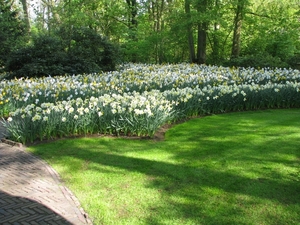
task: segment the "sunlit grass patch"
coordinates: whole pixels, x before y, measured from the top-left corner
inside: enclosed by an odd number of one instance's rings
[[[159,141],[141,139],[137,140],[104,137],[100,138],[89,138],[62,140],[51,143],[32,146],[27,149],[48,161],[59,173],[67,184],[79,199],[83,207],[94,221],[95,224],[229,224],[298,224],[300,217],[300,109],[293,110],[273,110],[217,115],[194,119],[175,126],[166,133],[165,140]]]

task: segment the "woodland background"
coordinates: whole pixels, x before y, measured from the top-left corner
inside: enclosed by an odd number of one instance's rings
[[[175,63],[186,62],[226,66],[259,67],[284,67],[299,68],[300,50],[299,30],[300,16],[300,0],[294,0],[64,0],[0,0],[0,72],[9,78],[87,73],[114,70],[118,64],[129,62],[140,63]]]

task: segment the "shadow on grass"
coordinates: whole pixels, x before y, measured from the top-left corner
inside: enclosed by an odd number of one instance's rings
[[[165,205],[154,205],[150,208],[151,214],[148,218],[147,224],[162,224],[170,218],[178,223],[182,222],[194,224],[296,224],[300,219],[300,186],[299,165],[300,161],[299,148],[299,123],[292,123],[288,126],[281,120],[273,119],[267,120],[268,115],[254,117],[252,123],[249,119],[241,120],[239,114],[234,118],[230,116],[212,118],[207,121],[193,120],[173,128],[168,132],[166,140],[162,142],[117,139],[113,140],[92,139],[83,139],[79,147],[75,141],[66,141],[54,143],[55,152],[47,154],[42,146],[35,147],[35,153],[40,154],[46,159],[50,159],[54,153],[57,158],[70,157],[104,166],[121,169],[130,172],[137,172],[145,175],[149,178],[146,188],[154,189],[161,193]],[[153,149],[166,152],[172,156],[176,163],[128,156],[122,154],[128,152],[153,151]],[[292,172],[282,173],[282,165],[292,168]],[[97,167],[89,169],[98,170]],[[268,127],[272,127],[271,131]]]

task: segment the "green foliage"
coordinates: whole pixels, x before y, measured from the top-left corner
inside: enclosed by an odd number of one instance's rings
[[[224,62],[223,65],[226,66],[246,67],[261,68],[284,68],[289,67],[288,63],[282,61],[279,57],[275,57],[270,55],[267,53],[264,54],[251,55],[247,55],[236,58],[233,58],[228,61]]]
[[[31,77],[37,77],[57,75],[63,74],[67,72],[66,61],[64,61],[68,58],[66,52],[64,52],[63,47],[60,41],[57,37],[45,35],[41,35],[33,39],[33,44],[29,45],[15,51],[11,54],[7,62],[6,70],[11,71],[10,78]]]
[[[291,67],[295,69],[300,69],[300,54],[297,54],[288,59],[288,62]]]
[[[269,39],[267,44],[266,47],[266,51],[271,55],[274,57],[278,57],[283,61],[287,61],[294,53],[296,49],[296,41],[291,38],[291,33],[287,32],[281,32],[277,31],[272,35],[272,39]]]
[[[150,1],[129,1],[117,0],[113,1],[105,0],[101,1],[93,0],[77,0],[75,1],[60,1],[34,10],[37,14],[35,21],[31,21],[32,27],[38,29],[38,35],[46,31],[47,35],[58,36],[62,43],[62,48],[65,52],[59,54],[58,59],[59,63],[51,69],[41,68],[47,66],[34,63],[24,70],[29,74],[37,73],[37,69],[45,71],[52,71],[72,73],[94,72],[112,70],[118,62],[118,58],[122,57],[122,61],[131,62],[154,63],[173,63],[186,62],[190,60],[189,52],[199,52],[206,51],[206,64],[219,65],[231,56],[233,44],[233,28],[236,11],[239,4],[245,6],[242,12],[242,24],[237,43],[241,43],[237,55],[250,58],[231,61],[231,66],[236,61],[238,67],[244,61],[256,61],[252,58],[262,58],[258,55],[267,55],[267,60],[262,57],[264,62],[254,66],[269,65],[276,67],[282,67],[300,50],[299,34],[299,9],[297,0],[274,1],[270,0],[263,1],[245,0],[203,1],[205,0],[173,1],[160,0]],[[22,33],[24,29],[23,23],[18,19],[15,2],[11,8],[12,0],[1,0],[0,31],[0,67],[4,65],[11,50],[16,48],[17,39]],[[206,44],[202,45],[198,38],[198,28],[203,25],[206,29]],[[111,42],[122,45],[122,54],[119,53]],[[190,3],[190,13],[188,17],[185,8],[186,3]],[[188,43],[188,38],[194,42],[193,49]],[[66,53],[68,58],[59,60]],[[31,35],[35,35],[33,29],[31,29]]]
[[[58,32],[58,34],[64,42],[64,45],[67,49],[68,56],[71,57],[71,60],[77,61],[77,65],[80,61],[82,67],[81,72],[89,73],[94,72],[105,71],[109,71],[114,70],[116,65],[118,62],[118,48],[114,45],[106,38],[101,36],[94,30],[86,28],[76,28],[69,30],[62,27]],[[67,36],[69,38],[63,38]]]
[[[279,67],[288,66],[290,57],[291,59],[297,50],[297,40],[293,36],[291,32],[279,31],[268,32],[267,38],[261,38],[261,35],[254,39],[244,48],[243,52],[243,56],[246,56],[246,58],[252,58],[253,55],[258,56],[259,61],[258,62],[257,67],[261,67],[265,64],[271,64],[272,67]],[[260,60],[263,63],[259,63]]]
[[[14,10],[12,6],[12,1],[2,0],[0,0],[0,68],[4,65],[8,54],[9,54],[19,41],[19,38],[23,36],[25,32],[25,28],[24,24],[19,17],[18,12],[15,8]]]
[[[44,34],[36,36],[31,44],[15,51],[11,54],[7,62],[6,70],[12,72],[9,78],[20,77],[34,77],[51,76],[69,74],[92,73],[94,72],[114,70],[117,62],[118,62],[118,49],[105,38],[102,37],[94,31],[90,29],[73,30],[69,40],[63,40],[65,33],[58,33],[58,35],[50,35]]]

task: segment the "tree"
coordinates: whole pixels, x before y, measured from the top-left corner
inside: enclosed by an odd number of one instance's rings
[[[187,21],[187,34],[188,42],[190,57],[190,62],[196,62],[196,58],[194,44],[193,26],[191,12],[191,0],[185,0],[185,10]]]
[[[212,41],[211,45],[212,51],[211,56],[212,54],[212,60],[215,61],[220,59],[220,48],[219,39],[217,35],[217,33],[219,29],[219,24],[215,21],[213,21],[213,28],[212,37]],[[219,16],[219,10],[220,4],[219,0],[215,0],[214,7],[217,8],[216,12],[218,15],[216,16]]]
[[[172,9],[172,0],[149,0],[147,6],[148,17],[150,28],[150,32],[149,37],[153,45],[154,49],[153,57],[155,58],[155,62],[157,63],[161,63],[166,61],[166,51],[165,47],[167,36],[167,29],[166,25],[167,25],[166,20],[168,13],[171,13]]]
[[[13,7],[13,1],[5,0],[0,0],[0,68],[4,65],[8,55],[9,55],[13,48],[17,45],[19,38],[23,36],[25,33],[25,28],[24,24],[20,18],[19,15],[19,11]]]
[[[31,28],[30,21],[29,13],[28,11],[27,0],[21,0],[22,5],[23,9],[24,20],[26,27],[27,32],[30,32]]]
[[[206,62],[206,53],[207,41],[208,17],[208,0],[197,0],[194,2],[194,6],[196,9],[197,13],[192,16],[191,7],[192,0],[185,0],[185,10],[187,21],[187,36],[189,47],[190,57],[190,61],[192,62],[196,62],[200,64],[202,64]],[[195,55],[194,36],[194,24],[196,24],[197,30],[196,28],[197,36],[197,55]]]
[[[295,53],[299,52],[299,20],[297,16],[298,3],[297,0],[281,1],[272,1],[270,0],[253,2],[249,1],[244,1],[242,17],[243,29],[240,29],[240,43],[238,48],[234,48],[234,44],[232,44],[232,58],[236,57],[238,62],[244,65],[253,62],[258,66],[284,66]],[[238,43],[237,41],[233,41],[233,43]]]
[[[231,56],[233,57],[237,57],[240,55],[241,47],[241,39],[242,25],[244,14],[245,9],[246,5],[246,0],[237,0],[235,12],[234,23],[233,39],[232,43],[232,47]]]
[[[132,31],[136,31],[138,23],[137,20],[137,15],[138,11],[137,7],[138,5],[137,0],[126,0],[127,6],[128,4],[128,10],[129,8],[128,12],[129,16],[128,17],[128,26]]]
[[[202,18],[199,20],[197,25],[198,29],[198,33],[197,50],[197,63],[200,64],[204,64],[206,61],[206,54],[207,36],[208,23],[209,23],[207,12],[208,10],[208,0],[198,0],[196,8],[197,8],[198,16]]]
[[[137,42],[137,30],[138,26],[137,17],[138,10],[137,8],[138,4],[136,0],[126,0],[127,5],[128,9],[128,19],[129,37],[129,41],[133,42]],[[137,60],[137,56],[135,52],[132,52],[131,59],[134,62],[138,61]]]
[[[20,0],[23,11],[24,21],[31,26],[33,31],[53,35],[59,31],[63,41],[69,43],[67,48],[71,50],[73,33],[81,29],[90,29],[113,42],[121,45],[124,61],[152,63],[177,62],[188,61],[201,64],[203,63],[220,64],[228,60],[241,57],[257,55],[269,55],[265,59],[278,58],[283,61],[288,61],[294,54],[299,53],[300,45],[299,36],[299,0],[284,0],[280,1],[268,0],[261,1],[247,0],[113,0],[65,0],[37,0],[40,4],[36,10],[37,16],[35,21],[27,22],[26,10],[31,12],[29,0]],[[13,2],[13,0],[7,1],[2,0],[2,2]]]

